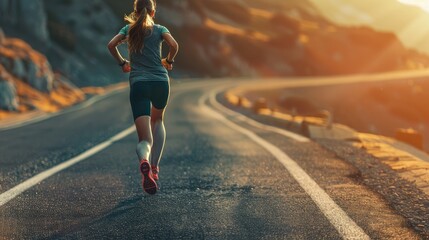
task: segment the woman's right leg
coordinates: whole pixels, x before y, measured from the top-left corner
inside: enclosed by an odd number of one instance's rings
[[[166,134],[165,128],[163,120],[164,113],[164,109],[157,109],[154,107],[152,107],[151,121],[153,140],[153,144],[151,152],[150,161],[152,166],[158,167],[162,154],[163,150],[165,144]]]
[[[169,82],[153,82],[153,90],[151,98],[152,103],[151,116],[151,122],[153,138],[153,147],[152,147],[150,159],[153,171],[153,175],[156,180],[158,180],[159,164],[162,154],[165,143],[166,137],[166,132],[164,124],[164,113],[168,102],[170,90]]]

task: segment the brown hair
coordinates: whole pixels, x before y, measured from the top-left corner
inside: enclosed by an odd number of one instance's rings
[[[144,38],[150,34],[154,23],[153,19],[150,15],[155,11],[156,5],[154,0],[134,0],[134,11],[128,15],[124,16],[124,20],[130,23],[129,37],[128,41],[129,49],[130,53],[142,52],[144,45]]]

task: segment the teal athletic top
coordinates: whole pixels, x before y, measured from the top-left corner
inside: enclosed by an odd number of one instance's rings
[[[169,33],[169,30],[165,27],[154,23],[152,33],[145,38],[144,43],[144,47],[142,53],[139,52],[130,54],[131,70],[129,78],[131,84],[140,81],[169,81],[168,71],[162,66],[161,59],[162,42],[164,41],[162,34]],[[127,25],[121,29],[119,33],[127,37],[129,30],[130,26]]]

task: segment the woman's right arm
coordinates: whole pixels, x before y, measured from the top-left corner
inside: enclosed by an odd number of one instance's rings
[[[108,47],[109,51],[113,57],[114,57],[118,64],[119,65],[123,64],[122,67],[123,72],[128,72],[129,66],[129,62],[123,58],[118,49],[117,48],[118,45],[126,38],[125,35],[119,34],[118,34],[108,43]],[[124,63],[125,61],[125,65]]]
[[[174,60],[178,52],[179,48],[179,46],[177,42],[174,38],[170,33],[163,33],[163,37],[169,47],[169,53],[166,58],[162,59],[162,63],[164,67],[166,67],[167,70],[172,70],[173,68],[173,66]]]

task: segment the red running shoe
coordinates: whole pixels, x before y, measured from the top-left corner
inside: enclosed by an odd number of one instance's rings
[[[148,161],[146,160],[142,160],[140,163],[140,170],[142,174],[142,184],[144,191],[148,193],[149,194],[155,194],[157,190],[157,185],[155,181],[152,176],[151,169],[151,167]]]
[[[158,181],[159,179],[158,175],[159,171],[159,167],[154,165],[151,165],[152,172],[152,176],[155,181]]]

